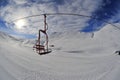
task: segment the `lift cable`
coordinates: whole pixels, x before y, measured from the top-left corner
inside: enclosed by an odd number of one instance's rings
[[[33,15],[21,18],[11,21],[13,22],[23,19],[27,18],[40,16],[45,15],[70,15],[77,16],[81,16],[91,18],[91,16],[84,15],[78,14],[66,13],[47,13],[43,14]]]
[[[97,20],[99,20],[111,25],[119,29],[120,31],[120,27],[117,26],[113,24],[112,23],[105,20],[102,20],[98,18],[91,16],[79,14],[71,13],[45,13],[43,14],[33,15],[21,18],[11,21],[14,22],[22,19],[35,17],[39,16],[48,15],[67,15],[78,16],[90,18]]]

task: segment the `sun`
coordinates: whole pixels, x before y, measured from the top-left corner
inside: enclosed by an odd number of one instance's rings
[[[26,21],[24,20],[17,20],[19,21],[15,22],[16,27],[14,28],[21,30],[19,29],[23,29],[26,24]]]

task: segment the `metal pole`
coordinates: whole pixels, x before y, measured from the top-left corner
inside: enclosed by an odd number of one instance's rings
[[[41,50],[40,48],[41,44],[40,46],[40,29],[39,31],[38,42],[39,50],[39,54]]]
[[[46,47],[48,52],[48,36],[46,30],[47,32],[47,26],[46,17],[47,17],[45,13],[44,16],[44,29],[46,37]]]

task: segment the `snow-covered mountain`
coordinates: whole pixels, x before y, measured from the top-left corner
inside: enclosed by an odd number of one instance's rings
[[[0,80],[119,80],[120,78],[120,56],[114,53],[116,50],[120,50],[120,43],[119,45],[120,39],[120,33],[119,29],[112,27],[108,24],[107,26],[100,30],[100,31],[94,33],[91,33],[69,32],[62,33],[56,32],[49,36],[49,44],[55,45],[54,46],[50,54],[40,56],[32,50],[32,45],[34,42],[34,40],[22,40],[16,39],[4,33],[0,32]]]
[[[110,25],[108,25],[106,26],[99,31],[95,33],[95,37],[93,38],[98,39],[99,39],[99,41],[103,42],[104,46],[106,46],[110,52],[113,48],[113,52],[115,50],[120,50],[120,46],[119,41],[120,43],[120,38],[119,33],[120,35],[120,29],[117,29],[117,28]],[[112,49],[109,49],[110,48]]]
[[[17,42],[17,39],[11,36],[4,32],[1,32],[0,30],[0,40],[1,40],[5,41],[3,40],[8,41],[14,40],[15,41],[16,40]]]
[[[1,43],[2,41],[6,43],[12,43],[10,44],[14,43],[12,44],[18,44],[23,46],[30,47],[34,45],[35,43],[35,39],[29,39],[17,38],[10,35],[6,33],[0,31],[0,39]]]

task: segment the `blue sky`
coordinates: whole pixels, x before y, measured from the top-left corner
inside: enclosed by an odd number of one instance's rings
[[[110,22],[114,24],[115,23],[120,23],[120,0],[94,0],[96,1],[90,0],[0,0],[0,13],[1,11],[0,20],[0,31],[6,32],[12,35],[29,38],[35,38],[37,33],[38,29],[43,27],[39,27],[39,26],[43,26],[43,19],[42,17],[38,17],[30,19],[25,19],[18,22],[12,22],[13,20],[21,18],[27,16],[45,13],[73,13],[86,15],[91,16],[98,19],[99,20],[96,20],[92,18],[87,18],[72,16],[52,16],[48,17],[48,23],[51,28],[50,28],[49,32],[58,32],[65,31],[74,30],[74,29],[78,31],[78,30],[84,32],[94,32],[99,30],[106,25],[107,25],[104,21]]]
[[[108,20],[112,19],[112,22],[117,22],[115,21],[119,22],[120,18],[120,17],[119,15],[117,19],[114,19],[112,18],[118,14],[120,14],[119,12],[120,6],[120,0],[103,0],[99,7],[98,6],[98,10],[97,8],[94,12],[93,10],[92,16],[95,17],[99,18],[97,19],[99,20],[92,19],[88,20],[88,24],[90,25],[84,27],[83,30],[83,31],[88,32],[89,32],[101,29],[103,27],[104,23],[104,21],[110,21]]]

